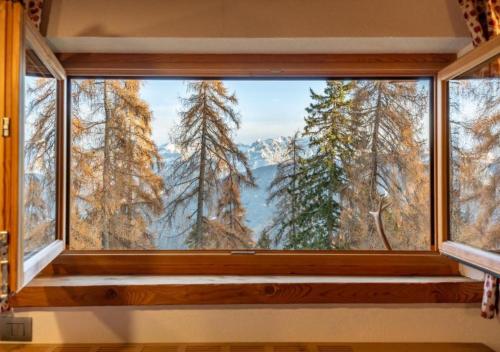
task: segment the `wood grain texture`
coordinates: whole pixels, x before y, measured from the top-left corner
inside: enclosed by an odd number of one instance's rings
[[[57,81],[57,128],[58,138],[56,148],[56,154],[58,173],[56,177],[58,205],[56,207],[56,231],[57,237],[55,241],[46,246],[31,257],[25,260],[23,243],[19,243],[13,250],[17,251],[17,258],[15,264],[18,269],[16,291],[26,285],[58,255],[65,249],[64,232],[64,218],[65,212],[60,203],[64,198],[65,173],[61,173],[66,152],[65,139],[65,103],[64,94],[66,74],[63,68],[47,44],[46,40],[41,35],[24,12],[22,6],[18,3],[18,12],[14,18],[18,18],[21,29],[21,34],[13,40],[13,45],[19,46],[20,57],[19,62],[13,61],[13,65],[19,66],[17,74],[22,77],[12,85],[12,91],[18,107],[15,120],[15,133],[12,133],[11,143],[16,145],[16,152],[9,165],[16,169],[18,180],[23,177],[20,173],[19,163],[23,160],[18,146],[23,143],[24,115],[23,97],[24,83],[22,79],[25,73],[23,67],[27,62],[22,58],[28,48],[32,50]],[[9,187],[16,187],[16,199],[12,197],[11,205],[13,214],[19,217],[21,209],[19,202],[20,196],[17,192],[20,192],[19,183],[15,184],[8,183]],[[24,234],[16,232],[16,238],[21,242],[24,238]]]
[[[50,72],[57,80],[62,80],[66,79],[66,75],[64,69],[48,45],[45,38],[41,36],[40,32],[34,25],[27,15],[25,13],[24,24],[24,33],[27,46],[34,50],[38,57],[44,64],[45,66]]]
[[[496,55],[500,54],[500,36],[497,36],[479,46],[473,50],[462,56],[452,63],[441,70],[438,74],[438,79],[442,81],[449,80],[472,69],[476,66],[486,61]]]
[[[289,251],[259,252],[253,255],[236,255],[226,252],[181,251],[172,253],[168,251],[134,251],[80,252],[68,251],[59,256],[43,271],[42,275],[148,275],[306,275],[379,276],[459,276],[458,263],[436,253],[388,253],[383,251],[359,253],[347,252],[331,253],[305,253]]]
[[[500,253],[495,253],[477,248],[475,248],[465,244],[449,241],[442,243],[440,249],[442,253],[450,257],[454,258],[471,265],[479,269],[500,277]]]
[[[157,76],[180,77],[346,77],[360,76],[365,77],[396,76],[432,76],[455,59],[455,54],[114,54],[92,53],[61,53],[57,55],[69,76]]]
[[[5,115],[10,117],[10,136],[4,139],[4,156],[3,173],[5,207],[4,212],[4,229],[9,232],[9,288],[13,293],[21,286],[22,276],[22,254],[22,245],[19,232],[19,207],[20,175],[19,171],[20,153],[19,140],[22,128],[21,123],[22,114],[21,107],[22,98],[21,94],[22,80],[22,46],[24,9],[20,3],[7,2],[6,74],[5,75],[6,85]]]
[[[488,352],[493,350],[482,344],[476,343],[351,343],[347,342],[343,343],[273,343],[211,343],[169,344],[54,344],[0,344],[0,351],[5,352],[125,352],[419,352],[423,351],[430,352]]]
[[[67,194],[68,188],[67,186],[69,169],[68,156],[68,128],[69,126],[67,116],[67,101],[66,90],[67,80],[57,80],[57,130],[56,159],[57,174],[56,175],[56,233],[57,239],[65,243],[63,247],[64,249],[66,246],[66,229],[68,209]]]
[[[243,278],[232,279],[214,278],[211,282],[180,280],[169,283],[153,280],[149,285],[129,279],[109,278],[109,285],[100,276],[98,286],[87,278],[82,280],[79,286],[75,283],[61,282],[55,277],[52,285],[29,285],[13,297],[12,304],[16,307],[103,306],[138,305],[193,305],[226,304],[298,304],[321,303],[473,303],[480,302],[482,295],[482,283],[461,278],[455,280],[441,280],[421,278],[413,281],[399,282],[385,278],[373,278],[357,281],[352,280],[296,281],[277,280],[254,281]]]
[[[7,4],[4,0],[0,0],[0,5],[0,117],[6,116],[6,81],[7,39]],[[6,202],[5,191],[7,186],[5,177],[4,176],[6,171],[5,158],[5,139],[0,137],[0,213],[0,229],[5,229],[5,216]]]
[[[448,239],[449,211],[449,203],[448,199],[449,193],[449,139],[448,108],[447,100],[448,96],[447,81],[438,80],[436,83],[437,87],[436,98],[437,96],[437,102],[435,128],[435,168],[434,166],[435,178],[434,182],[435,188],[434,200],[435,208],[435,231],[436,231],[438,247]]]
[[[440,283],[475,282],[469,278],[453,276],[435,277],[383,277],[365,276],[361,277],[343,276],[315,276],[307,275],[285,276],[250,276],[228,275],[173,275],[169,276],[165,275],[116,275],[112,276],[92,275],[75,275],[71,276],[45,277],[36,278],[30,285],[32,287],[69,287],[92,286],[108,286],[112,285],[129,286],[179,285],[207,285],[244,284],[311,284],[324,283],[328,284],[349,283],[353,284],[374,283],[406,283],[414,284],[423,283]]]

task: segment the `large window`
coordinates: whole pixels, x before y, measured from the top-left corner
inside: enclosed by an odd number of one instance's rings
[[[449,81],[449,114],[451,150],[450,168],[451,172],[451,201],[450,232],[452,240],[488,250],[500,250],[500,70],[500,56],[498,55],[481,65]]]
[[[264,303],[399,302],[473,301],[481,296],[461,280],[450,290],[450,283],[420,278],[424,276],[459,275],[456,263],[438,254],[448,245],[466,246],[446,241],[448,206],[448,141],[446,114],[433,115],[435,101],[439,107],[446,97],[443,82],[462,73],[463,61],[446,67],[455,57],[448,54],[277,55],[143,54],[60,54],[57,59],[35,27],[25,20],[20,2],[0,2],[6,25],[0,28],[0,47],[6,54],[6,75],[0,75],[0,111],[2,115],[0,206],[1,239],[8,242],[8,258],[2,258],[2,294],[17,293],[15,302],[27,305],[103,304]],[[205,282],[196,284],[188,277],[173,279],[171,275],[224,275],[215,296],[205,299]],[[374,276],[360,283],[334,279],[300,278],[264,278],[268,275]],[[416,275],[414,295],[406,295],[393,280],[379,277]],[[108,284],[107,275],[126,275],[131,277]],[[44,269],[43,283],[25,286]],[[67,283],[76,294],[68,299]],[[302,289],[304,295],[286,293]],[[253,275],[247,280],[233,275]],[[358,284],[366,288],[360,297]],[[318,77],[352,77],[332,79]]]
[[[374,249],[429,250],[431,239],[431,164],[430,141],[432,80],[428,79],[316,80],[168,80],[72,79],[71,84],[71,112],[70,249],[276,249],[297,250]]]

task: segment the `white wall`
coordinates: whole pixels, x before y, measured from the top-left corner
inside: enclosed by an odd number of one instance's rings
[[[480,317],[479,305],[436,305],[319,305],[297,306],[166,306],[153,308],[135,307],[64,308],[37,310],[18,310],[19,315],[34,317],[34,342],[42,343],[81,342],[253,342],[482,342],[500,352],[500,322],[496,320],[485,320]]]
[[[209,0],[105,0],[53,0],[50,8],[46,30],[46,34],[53,49],[58,52],[181,53],[417,53],[432,52],[455,53],[472,41],[457,0]]]

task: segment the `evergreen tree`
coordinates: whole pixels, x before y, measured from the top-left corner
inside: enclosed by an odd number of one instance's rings
[[[271,249],[273,246],[273,242],[269,234],[269,232],[265,229],[260,233],[259,238],[255,246],[255,248],[260,249]]]
[[[269,195],[267,201],[268,205],[275,204],[275,212],[271,224],[264,229],[259,239],[260,245],[290,248],[294,247],[293,241],[299,234],[298,224],[301,205],[299,182],[300,175],[304,171],[301,166],[301,162],[303,155],[303,149],[300,145],[299,136],[299,132],[296,132],[294,136],[289,140],[285,153],[284,158],[277,166],[277,171],[268,188]]]
[[[187,226],[181,233],[188,233],[187,244],[192,248],[218,248],[236,243],[249,245],[249,230],[244,224],[244,214],[239,199],[240,186],[254,184],[253,177],[246,158],[232,139],[232,131],[239,128],[240,121],[234,107],[237,103],[236,95],[230,95],[221,81],[205,81],[190,82],[188,89],[190,96],[182,101],[185,108],[181,113],[180,125],[175,140],[181,151],[181,156],[175,161],[170,174],[170,191],[172,195],[167,205],[166,218],[171,224],[178,213],[187,213]],[[193,210],[189,208],[191,202],[197,202]],[[219,205],[219,210],[213,209]],[[216,196],[221,196],[219,201]]]
[[[301,229],[289,240],[287,247],[304,249],[311,248],[329,249],[334,248],[342,248],[346,245],[339,240],[339,220],[341,208],[340,195],[346,183],[346,177],[344,169],[345,162],[352,157],[353,153],[351,126],[351,102],[350,95],[353,83],[345,81],[328,81],[322,95],[311,90],[311,97],[313,101],[306,109],[308,115],[305,119],[306,124],[303,135],[307,138],[313,154],[309,157],[303,160],[301,167],[305,170],[299,181],[301,211],[298,220]]]
[[[151,127],[152,115],[147,104],[139,96],[141,82],[134,80],[81,80],[73,83],[72,153],[72,205],[71,210],[72,248],[149,248],[154,246],[154,235],[147,231],[153,215],[161,213],[162,207],[163,180],[156,170],[160,169],[161,158],[151,136]]]

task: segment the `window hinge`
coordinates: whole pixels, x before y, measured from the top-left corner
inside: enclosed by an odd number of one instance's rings
[[[5,137],[9,137],[10,135],[10,118],[8,117],[3,117],[2,120],[2,136]]]
[[[9,289],[9,268],[8,253],[9,239],[9,235],[8,231],[2,230],[4,231],[0,231],[0,271],[1,275],[0,296],[0,303],[6,303],[9,297],[10,290]]]

